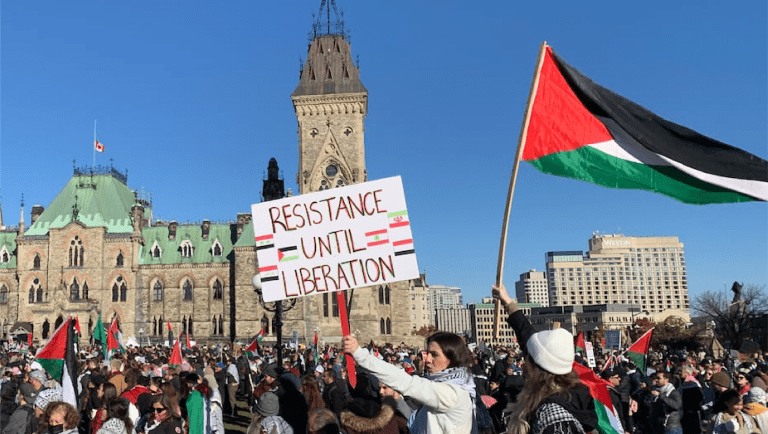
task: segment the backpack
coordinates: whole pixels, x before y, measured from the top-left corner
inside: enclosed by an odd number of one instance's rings
[[[474,402],[475,406],[473,413],[474,417],[473,429],[473,433],[480,434],[496,434],[496,431],[494,427],[493,421],[489,412],[482,400],[479,394],[475,394]]]

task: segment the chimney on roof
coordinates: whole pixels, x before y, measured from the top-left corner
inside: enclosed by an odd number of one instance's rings
[[[211,224],[210,220],[205,219],[207,220],[203,220],[202,225],[202,236],[203,240],[207,240],[209,236],[209,233]]]
[[[237,237],[239,238],[243,231],[244,226],[246,226],[251,220],[251,214],[249,213],[238,213],[237,216]]]
[[[31,218],[31,225],[32,223],[33,225],[43,212],[44,211],[44,207],[40,205],[35,205],[32,207]]]
[[[170,221],[168,225],[168,231],[169,229],[168,235],[168,239],[170,240],[174,240],[176,235],[178,224],[176,221]]]

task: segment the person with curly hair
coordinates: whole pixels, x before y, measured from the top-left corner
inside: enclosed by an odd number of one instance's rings
[[[78,434],[78,426],[80,419],[78,412],[71,404],[61,401],[53,401],[47,405],[37,432],[39,434]]]

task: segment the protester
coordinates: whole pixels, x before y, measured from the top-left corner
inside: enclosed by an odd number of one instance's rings
[[[309,414],[307,434],[340,434],[340,428],[338,420],[333,412],[324,408],[313,409]]]
[[[178,398],[172,394],[164,393],[152,404],[152,411],[144,426],[137,432],[147,434],[182,434],[182,421],[180,411],[178,405]]]
[[[379,379],[401,393],[414,399],[420,406],[409,422],[410,431],[417,434],[434,433],[466,434],[472,432],[475,391],[475,385],[469,370],[472,358],[467,346],[460,337],[452,333],[438,332],[427,338],[427,354],[425,365],[428,375],[422,378],[409,375],[402,370],[373,356],[365,349],[359,346],[356,338],[350,335],[343,337],[344,351],[352,356],[357,364],[374,374]]]
[[[106,406],[107,414],[106,419],[96,434],[133,434],[133,430],[134,424],[128,414],[129,408],[129,402],[123,398],[113,398],[108,401]]]
[[[755,421],[752,417],[742,411],[743,406],[742,399],[737,390],[730,389],[722,393],[721,398],[725,405],[725,410],[714,415],[710,425],[709,434],[749,434],[760,433]]]
[[[62,401],[52,401],[47,404],[37,432],[39,434],[48,434],[52,433],[61,434],[78,434],[77,427],[80,419],[76,409],[72,405]]]
[[[507,322],[514,331],[525,356],[524,369],[525,384],[510,415],[508,434],[522,434],[548,432],[556,432],[564,434],[590,432],[597,426],[597,419],[593,399],[572,368],[575,355],[572,334],[562,329],[548,330],[534,333],[532,325],[519,308],[516,301],[510,298],[505,288],[502,286],[493,288],[493,296],[499,298],[509,314]]]
[[[104,382],[99,387],[96,394],[99,407],[94,414],[91,421],[91,432],[96,433],[100,428],[107,416],[107,403],[112,399],[117,397],[117,391],[115,385],[109,382]]]
[[[278,396],[271,392],[265,392],[258,400],[255,406],[256,413],[247,431],[247,434],[260,434],[261,432],[270,433],[274,432],[281,434],[293,434],[294,430],[282,417],[278,415],[280,408]]]

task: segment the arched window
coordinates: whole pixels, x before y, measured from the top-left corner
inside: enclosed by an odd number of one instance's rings
[[[153,336],[156,336],[157,334],[157,318],[155,317],[153,317]]]
[[[384,290],[382,286],[379,286],[378,291],[379,300],[379,304],[384,304]]]
[[[385,326],[385,321],[382,317],[380,320],[380,334],[384,335],[386,331]]]
[[[153,301],[160,302],[158,301],[163,301],[163,286],[162,284],[159,280],[155,282],[153,289]]]
[[[187,323],[186,316],[184,316],[182,320],[182,334],[186,333],[187,331]]]
[[[188,335],[193,336],[194,336],[193,323],[193,319],[191,316],[188,320]]]
[[[221,281],[218,279],[216,279],[213,284],[213,299],[216,300],[221,300],[223,297],[223,287]]]
[[[33,269],[40,269],[41,265],[41,260],[39,255],[36,255],[34,259],[33,260]]]
[[[323,316],[328,318],[329,314],[329,296],[327,292],[323,294]]]
[[[339,311],[338,298],[335,293],[331,295],[332,309],[332,313],[333,317],[339,317]]]
[[[54,330],[58,329],[59,327],[63,322],[63,318],[64,317],[60,316],[55,320]]]
[[[6,304],[8,301],[8,289],[7,287],[4,283],[0,288],[0,304]]]
[[[122,252],[119,252],[116,259],[116,266],[119,267],[123,267],[124,265],[124,258]]]
[[[161,250],[159,246],[159,245],[156,244],[153,249],[152,252],[152,257],[156,258],[160,258],[161,256]]]
[[[222,249],[221,245],[217,240],[214,244],[212,250],[212,256],[215,257],[221,257],[222,255]]]
[[[76,301],[80,299],[79,283],[78,285],[77,280],[78,279],[74,279],[73,282],[70,287],[70,300],[72,301]]]
[[[119,298],[119,288],[116,282],[113,284],[112,291],[112,302],[118,302]]]
[[[181,255],[184,258],[191,258],[193,255],[193,250],[194,250],[190,241],[186,240],[181,243],[180,247]]]
[[[87,282],[84,282],[82,290],[82,299],[87,300],[89,300],[89,288]]]
[[[219,319],[219,335],[224,335],[224,326],[223,328],[224,322],[223,323],[223,318],[220,314]]]
[[[127,286],[125,281],[124,280],[121,284],[120,289],[120,301],[123,302],[127,301]]]
[[[4,246],[2,252],[0,255],[0,262],[5,263],[11,262],[10,261],[10,257],[8,253],[5,249],[5,247]]]
[[[30,287],[29,292],[29,303],[31,304],[35,302],[35,289],[34,287]]]
[[[217,334],[217,325],[218,325],[216,317],[217,316],[213,316],[212,321],[212,331],[211,335],[214,336]]]
[[[165,324],[161,315],[158,319],[158,325],[157,334],[160,336],[164,335],[163,334],[163,328]]]
[[[47,318],[43,323],[42,326],[42,339],[46,339],[49,337],[50,329],[50,324]]]
[[[39,302],[47,301],[47,295],[45,301],[44,298],[43,289],[41,285],[38,285],[37,289],[36,290],[36,301]]]
[[[72,239],[70,243],[69,254],[69,267],[82,267],[84,263],[84,249],[83,245],[82,240],[79,239],[79,236],[75,236],[73,240]]]
[[[390,317],[389,319],[388,317],[386,320],[386,334],[392,334],[391,321]]]
[[[192,300],[193,296],[193,289],[191,281],[187,279],[184,283],[183,286],[183,300],[188,301]]]
[[[390,287],[387,285],[384,290],[384,300],[385,304],[389,305],[390,303]]]

